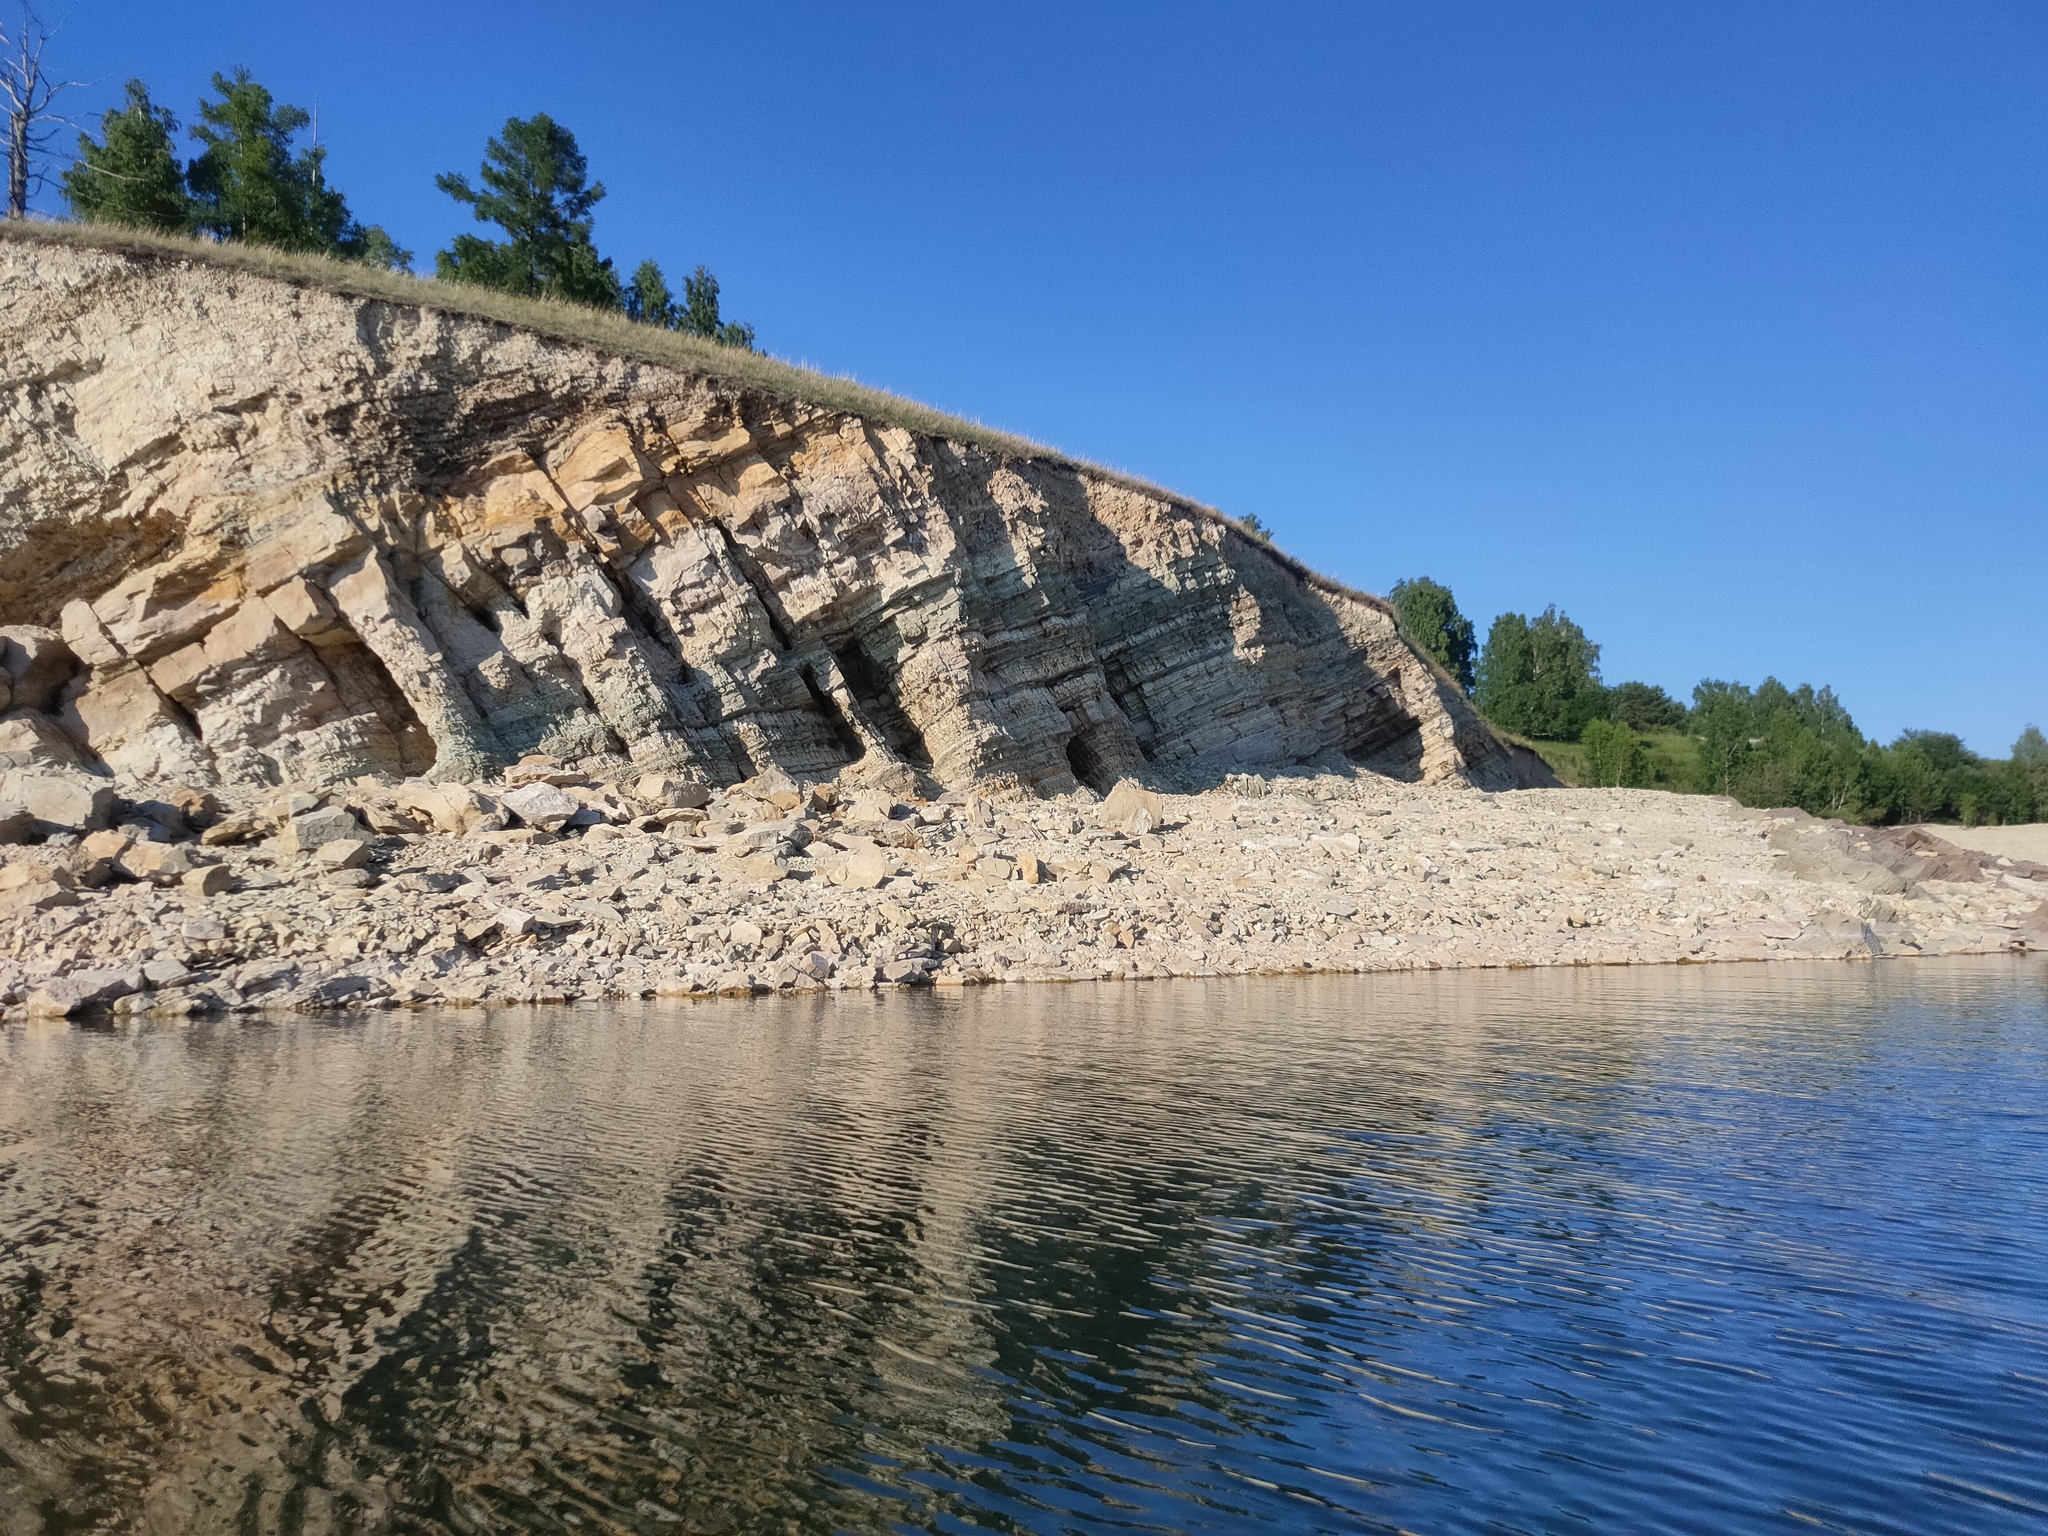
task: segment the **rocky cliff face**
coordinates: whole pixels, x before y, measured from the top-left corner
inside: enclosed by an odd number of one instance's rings
[[[926,776],[944,785],[1007,783],[1046,794],[1135,774],[1191,788],[1231,770],[1344,756],[1397,777],[1508,786],[1529,778],[1453,689],[1403,644],[1383,606],[1307,574],[1204,509],[1063,462],[1006,456],[448,312],[340,295],[189,260],[0,239],[0,622],[12,627],[0,759],[18,766],[70,755],[140,781],[319,783],[375,775],[478,778],[529,754],[738,780],[775,765],[794,775]]]

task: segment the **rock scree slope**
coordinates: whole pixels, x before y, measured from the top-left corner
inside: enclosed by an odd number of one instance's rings
[[[339,292],[170,254],[12,237],[0,241],[0,613],[39,669],[0,722],[0,755],[18,767],[65,758],[136,783],[316,785],[380,776],[478,780],[532,755],[735,783],[767,771],[1059,793],[1134,777],[1192,790],[1234,771],[1343,759],[1404,780],[1506,788],[1549,781],[1543,768],[1494,737],[1448,680],[1404,644],[1385,605],[1312,575],[1208,509],[1070,462],[958,441],[450,310]]]

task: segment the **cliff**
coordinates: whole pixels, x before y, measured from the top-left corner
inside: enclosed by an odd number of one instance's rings
[[[479,779],[527,755],[735,782],[765,770],[1059,791],[1134,776],[1194,789],[1231,771],[1343,758],[1397,778],[1505,787],[1541,781],[1400,638],[1385,605],[1309,573],[1207,508],[988,434],[931,432],[886,407],[864,413],[751,381],[649,360],[460,311],[460,297],[419,282],[417,302],[273,276],[190,255],[15,233],[0,240],[0,618],[10,628],[0,760],[21,768],[67,758],[141,782],[329,784],[368,775]]]

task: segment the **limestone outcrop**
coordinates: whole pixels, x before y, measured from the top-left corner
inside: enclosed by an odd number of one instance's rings
[[[536,753],[613,778],[626,768],[724,785],[777,768],[800,778],[1058,792],[1135,777],[1190,790],[1242,769],[1344,759],[1402,779],[1507,788],[1542,778],[1489,732],[1452,685],[1404,644],[1383,604],[1313,576],[1207,509],[1075,464],[952,441],[448,311],[346,295],[175,257],[0,238],[0,672],[0,770],[109,772],[142,784],[332,784],[361,778],[479,780]]]

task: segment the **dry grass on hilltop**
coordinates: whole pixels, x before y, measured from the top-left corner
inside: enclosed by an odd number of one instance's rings
[[[1214,508],[1129,474],[1079,460],[1057,450],[888,392],[761,354],[634,322],[619,314],[556,299],[531,297],[400,273],[315,253],[169,234],[135,227],[40,219],[0,221],[0,238],[110,250],[141,256],[192,261],[349,295],[477,317],[645,362],[733,382],[777,395],[1002,454],[1069,467],[1225,524],[1247,539],[1256,539],[1279,564],[1315,588],[1391,612],[1384,601],[1317,572]]]

